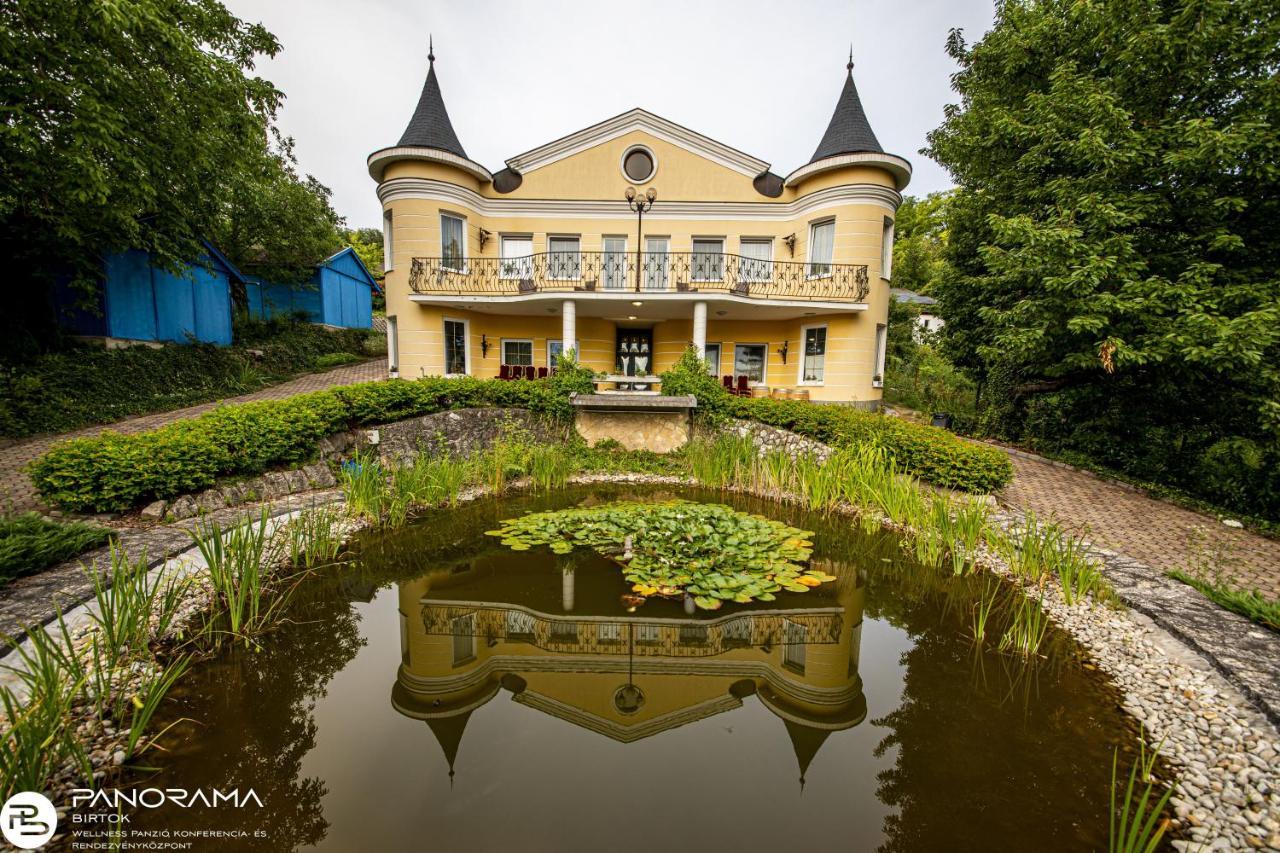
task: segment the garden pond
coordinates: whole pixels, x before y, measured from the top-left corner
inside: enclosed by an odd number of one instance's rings
[[[289,621],[263,638],[261,651],[235,650],[198,666],[174,691],[162,746],[145,757],[155,768],[119,785],[255,791],[263,806],[138,809],[130,815],[131,830],[243,830],[239,842],[207,842],[207,849],[386,851],[793,849],[808,843],[859,851],[1106,850],[1113,749],[1125,769],[1139,733],[1119,708],[1116,694],[1069,638],[1052,628],[1033,664],[995,649],[1011,608],[996,609],[985,645],[971,639],[973,608],[995,581],[983,573],[962,577],[917,565],[890,532],[863,533],[853,521],[739,496],[696,490],[618,485],[488,500],[425,514],[402,529],[357,534],[350,563],[306,579],[289,605]],[[809,532],[807,566],[822,582],[708,610],[678,596],[640,601],[616,563],[587,548],[560,555],[541,545],[515,551],[491,530],[531,512],[673,498],[728,505]]]

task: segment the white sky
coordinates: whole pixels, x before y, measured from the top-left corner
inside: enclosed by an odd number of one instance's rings
[[[469,157],[496,172],[508,158],[638,105],[771,163],[774,172],[783,176],[808,161],[822,136],[842,85],[850,42],[854,49],[855,77],[868,117],[884,149],[910,159],[915,173],[907,193],[919,195],[951,186],[946,171],[918,153],[927,132],[940,123],[944,104],[955,100],[948,81],[955,67],[943,50],[949,28],[960,26],[971,44],[992,24],[992,0],[629,0],[537,0],[533,2],[486,0],[223,0],[238,17],[264,24],[283,44],[282,52],[257,70],[287,94],[279,125],[296,140],[300,166],[334,190],[334,205],[352,227],[381,225],[380,207],[364,163],[369,152],[396,143],[414,109],[426,74],[427,34],[434,34],[439,80],[451,120]]]

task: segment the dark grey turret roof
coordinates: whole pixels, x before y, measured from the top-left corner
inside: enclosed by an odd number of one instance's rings
[[[884,153],[870,125],[860,100],[852,74],[852,56],[847,66],[848,74],[831,120],[821,141],[811,158],[810,163],[840,154],[864,152]]]
[[[415,111],[397,146],[412,146],[439,149],[467,159],[466,154],[451,123],[444,104],[434,68],[434,58],[433,48],[429,48],[429,70]]]

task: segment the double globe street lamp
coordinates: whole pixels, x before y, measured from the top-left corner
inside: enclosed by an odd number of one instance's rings
[[[644,212],[652,208],[657,196],[656,190],[651,186],[642,197],[634,187],[628,187],[624,194],[630,208],[637,213],[637,233],[636,256],[635,289],[638,293],[641,289],[640,273],[641,265],[642,223]]]

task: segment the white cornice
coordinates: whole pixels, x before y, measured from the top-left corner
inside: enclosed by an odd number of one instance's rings
[[[413,146],[399,146],[379,150],[370,154],[367,160],[367,166],[369,173],[375,180],[380,181],[387,165],[394,162],[405,160],[415,160],[439,163],[456,167],[485,182],[493,181],[489,171],[479,164],[449,152],[433,148]]]
[[[849,166],[875,166],[886,170],[894,176],[896,188],[900,191],[908,184],[912,173],[911,163],[903,158],[887,153],[862,152],[837,155],[810,163],[795,170],[785,180],[785,187],[794,187],[808,177],[828,171]]]
[[[459,205],[481,216],[568,219],[623,219],[633,217],[625,200],[551,200],[484,197],[470,189],[439,180],[406,177],[393,179],[379,184],[378,195],[383,203],[406,199],[423,199]],[[650,215],[651,219],[727,220],[746,219],[750,220],[787,221],[827,208],[852,204],[875,204],[894,212],[901,201],[901,195],[893,189],[873,184],[850,184],[821,190],[789,202],[660,201]]]
[[[752,178],[769,169],[768,163],[640,108],[637,108],[506,160],[506,165],[522,175],[633,131],[641,131],[690,151]]]

